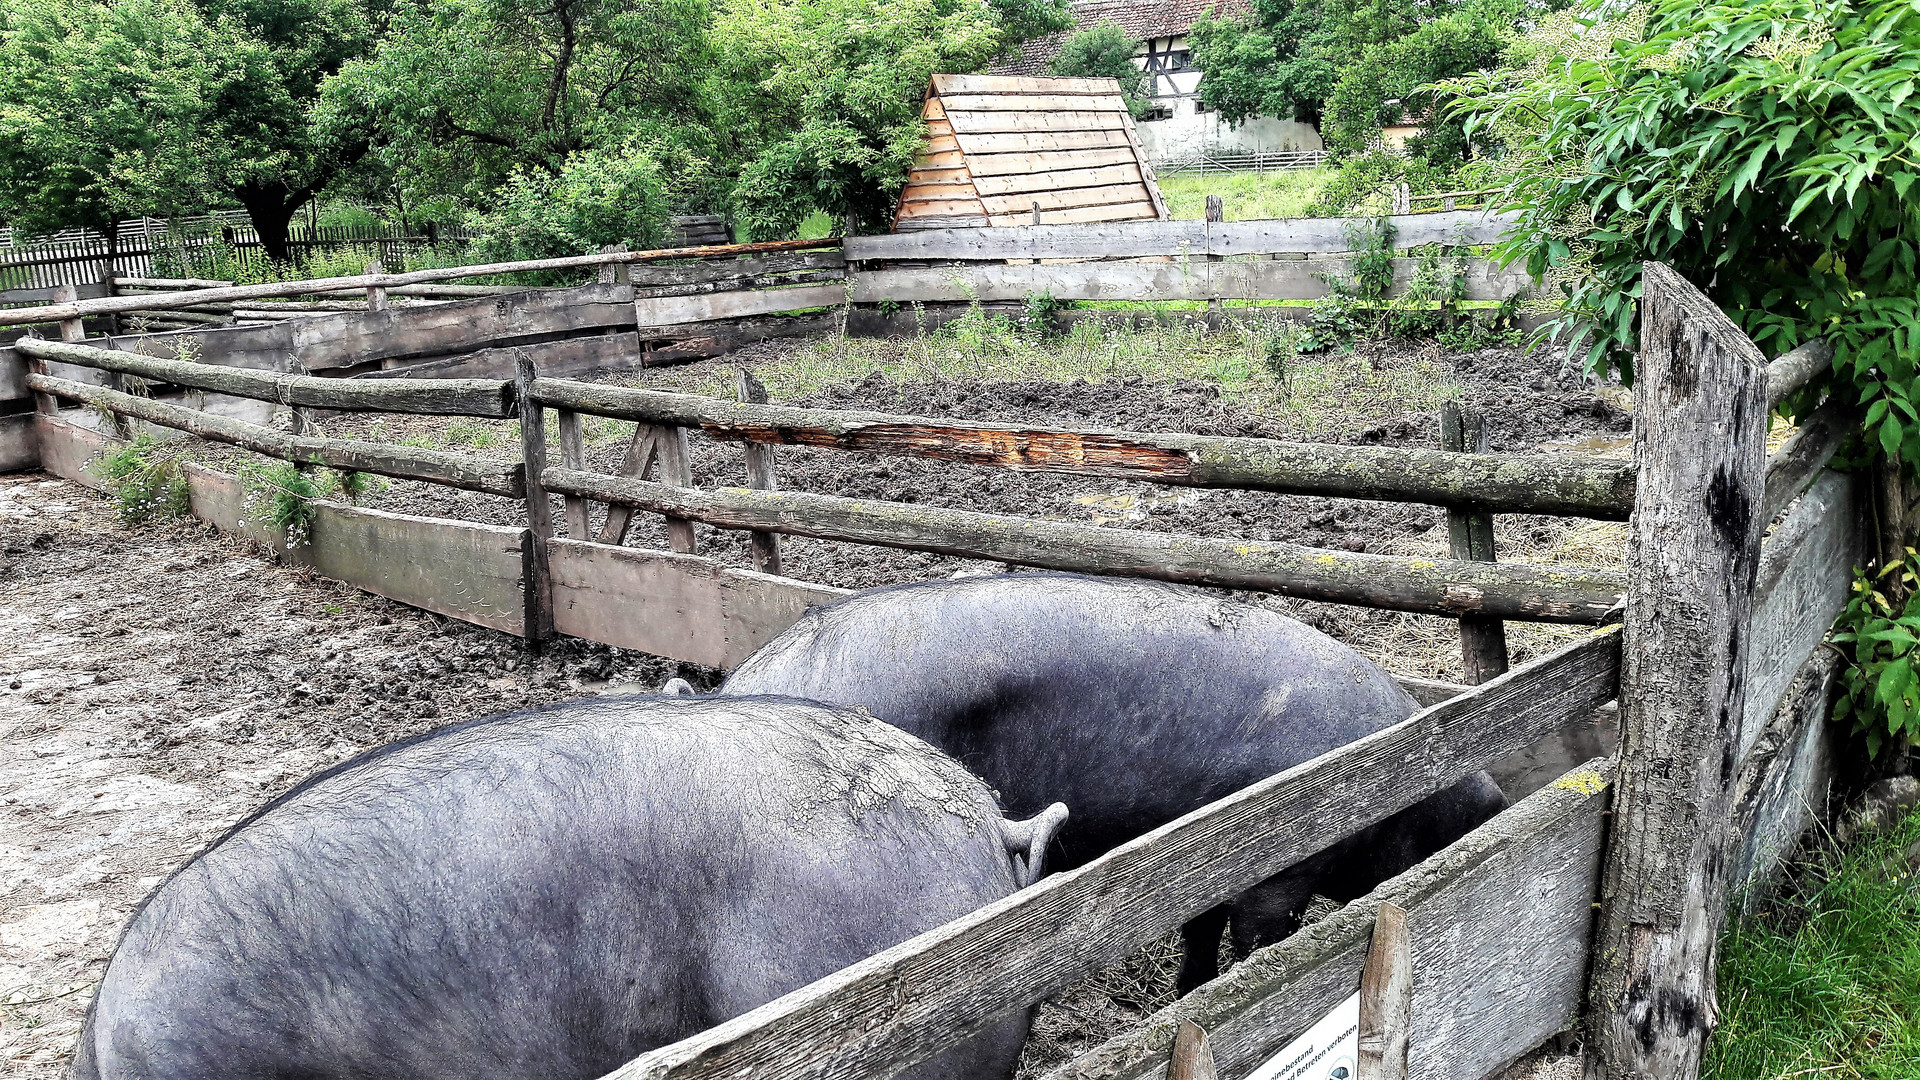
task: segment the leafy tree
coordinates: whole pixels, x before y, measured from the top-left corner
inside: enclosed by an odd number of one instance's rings
[[[1132,116],[1137,119],[1144,115],[1151,92],[1150,78],[1134,60],[1135,42],[1118,24],[1105,20],[1096,26],[1067,37],[1047,71],[1054,77],[1113,78],[1119,82],[1122,96]]]
[[[731,123],[750,149],[733,196],[737,215],[755,237],[788,235],[815,210],[828,212],[847,231],[885,226],[899,188],[926,138],[920,105],[932,74],[977,71],[1016,42],[996,7],[977,0],[725,0],[717,15],[714,35]]]
[[[1352,69],[1366,46],[1394,40],[1417,26],[1416,12],[1430,9],[1386,0],[1254,0],[1251,12],[1245,17],[1221,17],[1210,11],[1194,24],[1189,34],[1195,65],[1205,73],[1199,88],[1203,103],[1234,124],[1259,115],[1289,116],[1318,125],[1326,101],[1344,71]]]
[[[210,81],[203,56],[212,43],[207,28],[190,6],[177,0],[130,0],[114,5],[49,3],[44,0],[5,0],[0,5],[0,217],[29,234],[85,226],[113,236],[112,225],[120,218],[149,210],[191,207],[201,198],[205,180],[197,124],[206,106],[201,94]]]
[[[1819,334],[1834,347],[1833,376],[1785,403],[1788,413],[1801,414],[1826,390],[1862,404],[1870,445],[1913,469],[1920,464],[1920,204],[1914,197],[1920,141],[1920,9],[1907,0],[1665,0],[1655,6],[1616,13],[1595,6],[1576,19],[1545,23],[1512,68],[1455,85],[1470,131],[1500,145],[1521,228],[1502,250],[1563,290],[1569,312],[1557,329],[1591,333],[1587,364],[1598,372],[1630,361],[1643,262],[1665,261],[1698,286],[1766,349],[1779,352]],[[1859,712],[1904,739],[1920,692],[1907,637],[1869,687],[1857,686]],[[1854,621],[1864,633],[1894,632],[1863,617],[1901,612],[1899,597]],[[1858,650],[1857,665],[1886,640]]]
[[[556,175],[537,169],[516,174],[495,195],[496,206],[474,220],[481,234],[477,247],[486,259],[513,260],[580,254],[612,243],[629,242],[641,247],[657,247],[664,240],[667,199],[659,163],[644,148],[607,151],[584,151],[571,156]]]
[[[706,36],[712,13],[704,0],[401,0],[388,33],[369,57],[349,63],[325,88],[323,112],[336,123],[369,125],[380,165],[416,200],[449,195],[469,204],[488,205],[494,190],[519,175],[536,171],[557,178],[577,153],[611,152],[642,141],[678,164],[676,172],[697,200],[707,161],[724,142],[725,125],[717,122],[708,104],[708,77],[714,57]]]
[[[1345,154],[1356,153],[1378,138],[1381,126],[1410,122],[1422,123],[1422,133],[1409,149],[1432,164],[1442,166],[1463,161],[1467,150],[1463,121],[1445,115],[1447,92],[1430,84],[1492,66],[1501,59],[1511,29],[1507,14],[1470,10],[1449,14],[1424,23],[1397,40],[1367,46],[1326,97],[1322,135],[1329,150]]]

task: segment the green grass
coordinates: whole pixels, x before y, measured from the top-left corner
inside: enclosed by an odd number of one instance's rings
[[[1195,173],[1185,173],[1159,178],[1159,185],[1171,216],[1177,219],[1202,219],[1205,215],[1205,200],[1208,195],[1222,195],[1226,220],[1303,217],[1307,207],[1335,175],[1334,169],[1255,172],[1248,171]]]
[[[1721,943],[1718,998],[1724,1015],[1709,1047],[1704,1075],[1711,1080],[1912,1080],[1920,1075],[1920,869],[1920,814],[1910,814],[1899,824],[1861,838],[1840,854],[1826,856],[1810,870],[1806,896],[1728,930]]]

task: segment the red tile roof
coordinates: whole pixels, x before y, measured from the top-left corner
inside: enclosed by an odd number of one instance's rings
[[[1184,35],[1201,14],[1211,9],[1218,15],[1240,15],[1250,11],[1250,0],[1079,0],[1072,5],[1076,30],[1054,34],[1026,43],[1016,55],[989,68],[988,73],[1006,75],[1045,75],[1047,66],[1057,54],[1069,33],[1090,29],[1104,22],[1116,22],[1135,42]]]

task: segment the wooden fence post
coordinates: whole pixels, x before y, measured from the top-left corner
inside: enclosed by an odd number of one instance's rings
[[[549,546],[554,531],[547,493],[541,480],[546,464],[544,407],[531,395],[536,372],[530,351],[522,348],[515,350],[516,368],[516,393],[519,409],[529,536],[523,548],[523,580],[525,607],[524,637],[530,647],[536,649],[553,635],[553,614]]]
[[[752,490],[777,491],[772,445],[748,442],[744,447],[748,486]],[[750,533],[753,566],[758,571],[777,575],[782,572],[778,533],[757,530]],[[738,369],[738,397],[743,403],[766,404],[769,396],[765,387],[745,366]]]
[[[1378,910],[1361,982],[1357,1039],[1356,1080],[1403,1080],[1407,1078],[1413,980],[1411,953],[1406,910],[1392,903],[1382,903]]]
[[[631,282],[631,263],[608,263],[602,265],[597,272],[596,281],[601,284],[623,284]],[[629,245],[624,242],[604,246],[600,249],[602,254],[609,254],[629,251]]]
[[[1218,1070],[1203,1029],[1190,1019],[1182,1018],[1177,1027],[1168,1062],[1167,1080],[1217,1080]]]
[[[368,311],[388,311],[388,298],[386,286],[372,285],[366,288]],[[365,273],[370,275],[385,274],[384,265],[381,259],[377,258],[366,264]]]
[[[1622,739],[1589,989],[1590,1073],[1612,1080],[1690,1080],[1697,1076],[1706,1039],[1716,1025],[1715,954],[1725,914],[1730,836],[1730,793],[1738,772],[1735,756],[1747,689],[1748,629],[1760,552],[1768,407],[1765,362],[1759,350],[1714,304],[1668,266],[1649,262],[1644,266],[1641,343],[1635,390],[1634,455],[1639,475],[1633,512],[1620,693]]]
[[[1208,263],[1222,262],[1224,257],[1212,253],[1212,225],[1224,223],[1224,199],[1218,195],[1207,195],[1205,202],[1205,220],[1208,224],[1209,244],[1209,251],[1205,258]],[[1221,326],[1223,306],[1221,299],[1216,295],[1210,295],[1207,302],[1207,325],[1210,332],[1217,332]],[[1212,274],[1210,269],[1208,283],[1210,293],[1213,288]]]
[[[568,469],[586,470],[586,459],[583,426],[580,414],[569,409],[560,409],[556,412],[563,465]],[[583,540],[589,537],[588,510],[587,500],[578,496],[568,495],[563,498],[569,538]]]
[[[1463,615],[1459,620],[1463,663],[1467,683],[1476,685],[1506,672],[1509,665],[1508,649],[1502,620]],[[1448,508],[1447,521],[1451,556],[1456,559],[1496,562],[1492,515]],[[1486,453],[1488,449],[1484,418],[1480,413],[1463,411],[1456,401],[1448,401],[1441,406],[1441,449],[1458,452]]]

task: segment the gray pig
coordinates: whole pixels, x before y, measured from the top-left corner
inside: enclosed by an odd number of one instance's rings
[[[1004,821],[990,791],[939,751],[863,713],[786,700],[641,698],[572,703],[453,726],[373,751],[311,778],[237,826],[166,881],[136,912],[103,977],[74,1058],[78,1080],[221,1080],[227,1078],[469,1079],[481,1076],[591,1080],[645,1051],[686,1037],[1006,895],[1032,880],[1064,807],[1026,823]],[[905,1074],[944,1079],[1010,1076],[1028,1025],[1023,1012]]]
[[[722,687],[722,694],[779,694],[865,708],[946,751],[998,789],[1010,813],[1032,813],[1059,797],[1074,808],[1051,863],[1069,869],[1243,787],[1408,718],[1415,703],[1385,672],[1350,648],[1284,615],[1190,588],[1143,581],[1048,573],[1018,573],[874,589],[810,613],[739,666]],[[1502,809],[1507,801],[1489,776],[1480,772],[1329,849],[1188,923],[1179,987],[1183,993],[1218,974],[1220,934],[1230,918],[1235,949],[1243,954],[1292,933],[1314,894],[1350,901],[1450,843]]]

